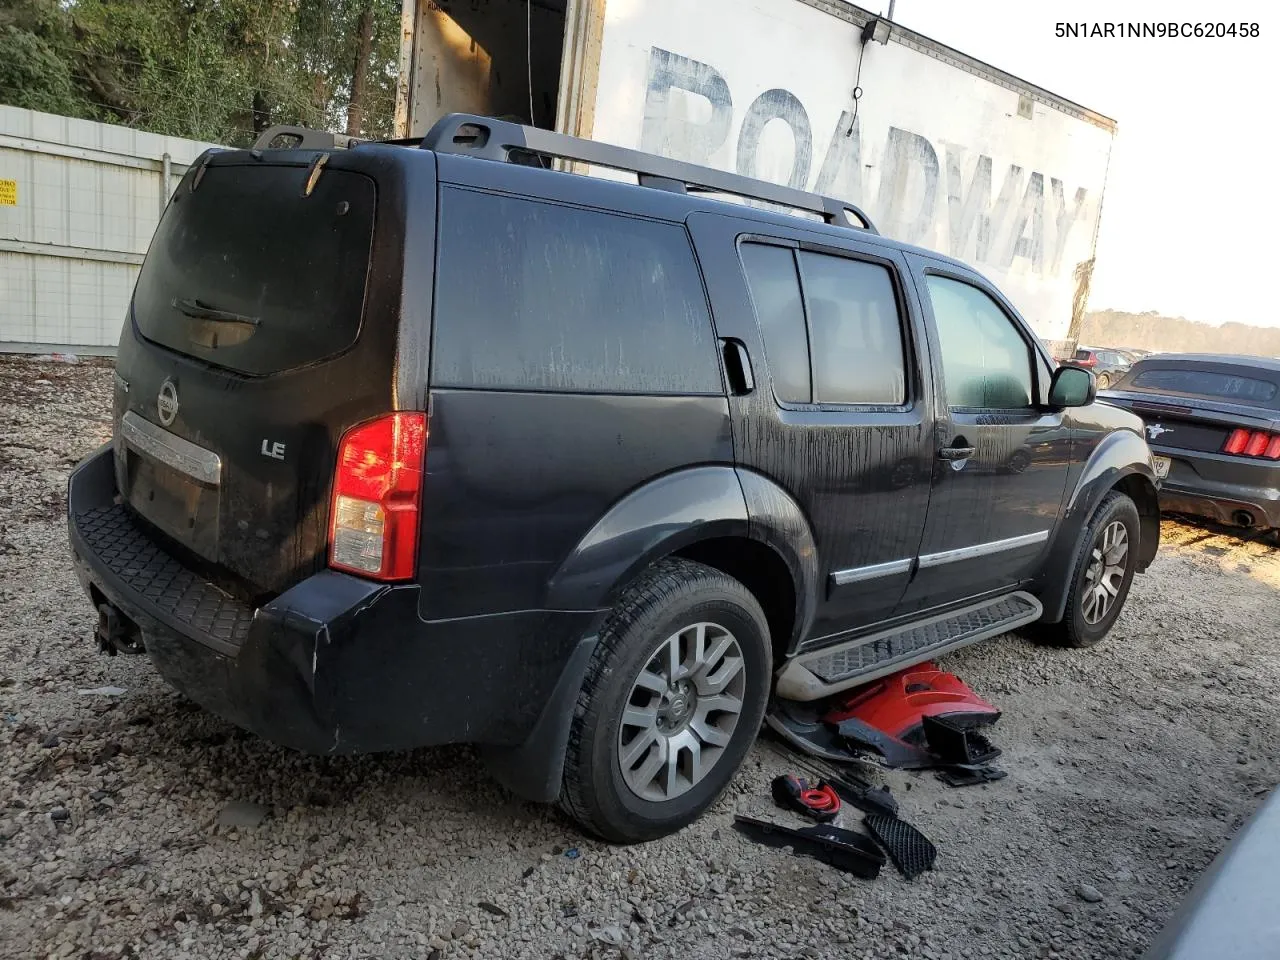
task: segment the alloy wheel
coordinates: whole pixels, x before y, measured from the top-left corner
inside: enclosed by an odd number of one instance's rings
[[[1088,565],[1085,572],[1085,582],[1081,598],[1082,613],[1086,622],[1091,625],[1097,624],[1108,615],[1115,603],[1125,576],[1129,551],[1129,538],[1125,524],[1115,519],[1105,527],[1094,541]]]
[[[662,642],[639,672],[625,704],[618,733],[618,757],[624,781],[633,794],[647,801],[664,802],[682,795],[704,779],[723,754],[731,740],[741,714],[746,687],[745,661],[737,639],[725,628],[715,623],[701,622],[680,629]]]

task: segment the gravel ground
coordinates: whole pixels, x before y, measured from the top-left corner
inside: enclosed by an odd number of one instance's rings
[[[516,800],[489,782],[467,748],[365,758],[308,758],[272,746],[200,711],[163,685],[144,658],[98,656],[90,639],[94,618],[67,564],[62,493],[70,465],[108,437],[110,366],[0,357],[0,863],[0,957],[191,958],[726,957],[1137,957],[1207,863],[1280,778],[1277,637],[1280,633],[1280,550],[1226,533],[1166,519],[1160,558],[1134,591],[1111,637],[1094,651],[1048,651],[1008,635],[943,662],[1006,712],[993,731],[1008,778],[990,786],[951,790],[928,775],[876,772],[898,795],[904,811],[940,848],[935,869],[909,884],[888,868],[876,882],[851,879],[819,863],[748,843],[730,828],[734,811],[781,818],[768,799],[768,778],[795,766],[780,747],[762,741],[715,810],[681,834],[638,848],[612,848],[587,839],[553,811]]]

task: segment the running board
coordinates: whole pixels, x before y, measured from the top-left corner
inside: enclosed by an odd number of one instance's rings
[[[790,660],[779,672],[776,687],[777,696],[793,701],[811,701],[876,679],[975,642],[996,636],[1040,619],[1043,609],[1036,597],[1024,592],[1015,592],[934,617],[803,654]]]

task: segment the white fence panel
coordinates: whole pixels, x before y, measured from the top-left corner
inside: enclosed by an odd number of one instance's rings
[[[165,204],[184,171],[210,144],[152,134],[123,127],[0,106],[0,351],[73,351],[87,353],[114,353],[137,272]]]

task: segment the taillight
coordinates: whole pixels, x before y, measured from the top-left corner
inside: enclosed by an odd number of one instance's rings
[[[330,522],[329,566],[384,581],[412,579],[416,570],[420,502],[427,437],[426,415],[419,412],[397,412],[357,425],[346,432],[339,445]]]
[[[1230,433],[1221,451],[1233,455],[1280,460],[1280,435],[1266,431],[1237,428]]]
[[[1077,360],[1076,363],[1081,366],[1087,368],[1091,368],[1097,365],[1098,359],[1096,355],[1092,354],[1088,354],[1083,358]]]

